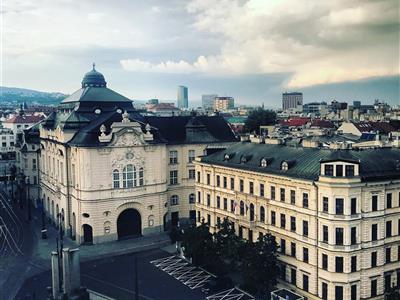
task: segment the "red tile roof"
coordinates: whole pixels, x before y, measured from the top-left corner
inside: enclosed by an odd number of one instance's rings
[[[375,132],[379,131],[379,132],[387,134],[391,132],[396,131],[394,127],[390,124],[386,122],[359,122],[357,123],[353,123],[354,125],[359,131],[363,133],[368,132]]]
[[[44,117],[42,116],[26,115],[20,116],[22,115],[17,115],[13,117],[4,121],[4,123],[8,123],[25,124],[34,124],[44,119]]]
[[[291,119],[286,120],[282,120],[281,119],[280,124],[294,127],[298,127],[306,125],[309,121],[310,123],[310,118],[293,118]]]

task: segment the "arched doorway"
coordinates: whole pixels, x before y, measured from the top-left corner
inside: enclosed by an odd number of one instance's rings
[[[130,208],[125,210],[118,216],[117,223],[118,240],[119,239],[123,239],[141,236],[142,225],[141,224],[141,216],[137,209]]]
[[[91,226],[87,224],[83,224],[82,228],[83,230],[83,243],[86,244],[92,244],[93,242],[93,235],[92,228]]]

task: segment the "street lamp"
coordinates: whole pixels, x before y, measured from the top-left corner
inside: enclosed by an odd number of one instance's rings
[[[26,198],[28,210],[28,220],[31,221],[31,203],[29,194],[30,186],[30,177],[26,175],[25,180],[26,194]]]

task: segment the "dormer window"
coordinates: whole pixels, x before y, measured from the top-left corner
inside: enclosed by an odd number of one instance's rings
[[[250,160],[252,156],[250,155],[242,155],[240,161],[240,163],[247,163],[249,160],[250,162]]]
[[[267,167],[267,161],[264,157],[261,161],[261,167]]]
[[[230,159],[230,155],[229,154],[225,154],[224,156],[224,160],[229,160]]]
[[[288,162],[284,161],[285,162],[282,162],[281,166],[281,170],[286,171],[289,169],[289,165]]]
[[[99,114],[101,114],[101,110],[102,109],[98,108],[94,110],[94,113],[98,115]]]

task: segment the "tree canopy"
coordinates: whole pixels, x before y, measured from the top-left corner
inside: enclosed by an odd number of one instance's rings
[[[250,113],[248,117],[245,122],[245,131],[250,133],[254,132],[258,133],[260,126],[270,125],[274,125],[276,122],[276,114],[274,111],[270,110],[266,110],[263,108],[258,108]]]

